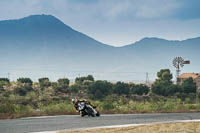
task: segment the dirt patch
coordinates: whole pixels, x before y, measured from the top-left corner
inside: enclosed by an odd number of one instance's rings
[[[188,122],[186,123],[174,123],[156,124],[150,125],[138,126],[134,126],[118,128],[110,128],[104,129],[106,128],[98,129],[85,130],[75,131],[60,131],[56,133],[200,133],[200,122]]]

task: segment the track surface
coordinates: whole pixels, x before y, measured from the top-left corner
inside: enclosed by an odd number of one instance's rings
[[[60,130],[71,129],[86,128],[102,126],[120,125],[127,124],[142,124],[156,122],[163,122],[179,120],[191,120],[200,119],[200,113],[164,113],[160,114],[137,114],[117,115],[103,115],[100,117],[94,117],[96,118],[89,117],[85,117],[83,118],[77,115],[52,116],[48,117],[23,118],[19,119],[9,120],[0,120],[0,133],[23,133],[32,132],[51,131]]]

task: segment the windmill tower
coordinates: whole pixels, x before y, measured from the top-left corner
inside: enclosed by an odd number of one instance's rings
[[[180,74],[181,70],[179,69],[185,65],[183,64],[190,64],[190,61],[189,60],[185,61],[184,60],[182,57],[176,57],[175,59],[174,57],[173,64],[173,65],[176,69],[176,77],[177,81]]]

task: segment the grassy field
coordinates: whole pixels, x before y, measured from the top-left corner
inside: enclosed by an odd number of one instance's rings
[[[83,130],[79,131],[61,131],[57,133],[200,133],[200,122],[189,122],[187,123],[172,123],[158,124],[148,125],[138,126],[134,126],[119,128],[110,128],[104,129],[106,128],[100,129]]]
[[[199,112],[200,110],[200,104],[198,103],[190,103],[190,101],[187,102],[186,101],[184,105],[180,99],[160,99],[157,101],[154,100],[150,101],[138,101],[132,100],[128,98],[120,97],[115,98],[111,97],[108,97],[103,100],[104,101],[90,100],[93,105],[97,106],[97,108],[100,112],[102,114],[118,114],[145,113],[160,113],[181,112]],[[72,104],[69,100],[54,101],[51,99],[42,102],[34,101],[35,100],[34,96],[33,98],[27,97],[29,96],[23,97],[19,97],[19,96],[12,100],[12,97],[7,98],[7,102],[2,104],[0,104],[0,119],[8,119],[24,117],[49,115],[59,115],[74,114],[78,114]],[[25,105],[24,105],[20,103],[16,103],[16,101],[30,103]]]

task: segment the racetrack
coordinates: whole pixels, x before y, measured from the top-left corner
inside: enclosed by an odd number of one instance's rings
[[[86,128],[104,126],[118,125],[131,124],[142,124],[156,122],[163,122],[181,120],[191,120],[200,119],[200,113],[164,113],[160,114],[133,114],[107,115],[103,115],[100,117],[83,117],[83,118],[77,115],[52,116],[42,117],[25,118],[10,120],[0,120],[0,133],[19,133],[36,132],[49,131],[64,130],[68,129],[69,130],[73,129]]]

